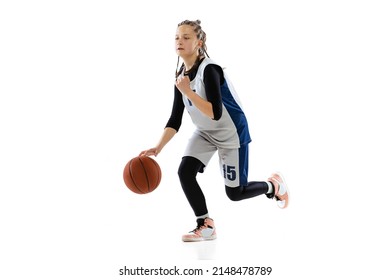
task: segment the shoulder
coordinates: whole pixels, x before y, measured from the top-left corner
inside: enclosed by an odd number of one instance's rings
[[[206,57],[202,62],[199,67],[201,71],[200,72],[205,74],[203,75],[210,75],[208,74],[214,75],[216,74],[221,76],[222,78],[223,76],[223,71],[222,67],[211,59]]]
[[[207,67],[219,67],[221,68],[218,63],[217,63],[213,60],[207,57],[203,59],[199,66],[199,68],[201,68],[205,69]]]
[[[223,71],[222,67],[216,64],[210,64],[206,66],[204,70],[205,74],[208,73],[216,73],[216,72],[221,75],[223,75]]]

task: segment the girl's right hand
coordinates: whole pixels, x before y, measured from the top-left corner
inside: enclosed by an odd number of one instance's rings
[[[152,156],[157,156],[159,152],[157,149],[158,148],[150,148],[152,149],[145,150],[140,153],[139,156],[149,156],[154,155]]]

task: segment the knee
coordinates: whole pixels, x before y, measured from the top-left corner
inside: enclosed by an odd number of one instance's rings
[[[179,166],[177,173],[180,180],[182,180],[186,178],[187,176],[188,178],[188,169],[184,163],[182,161],[181,164]]]
[[[190,179],[195,178],[198,172],[200,172],[203,167],[203,165],[200,161],[195,158],[189,157],[183,157],[183,158],[179,166],[177,173],[181,181]]]
[[[183,165],[183,161],[179,166],[177,173],[178,176],[181,181],[187,177],[188,177],[188,171],[185,165],[184,163]]]
[[[225,190],[228,197],[231,201],[239,201],[241,200],[241,196],[240,195],[242,191],[242,187],[233,187],[225,186]]]

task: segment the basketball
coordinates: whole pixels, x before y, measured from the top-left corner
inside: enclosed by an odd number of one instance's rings
[[[161,170],[159,164],[153,159],[147,156],[138,157],[138,156],[131,159],[125,166],[123,173],[123,178],[126,186],[133,192],[139,194],[146,194],[151,192],[155,190],[158,186],[161,180]]]

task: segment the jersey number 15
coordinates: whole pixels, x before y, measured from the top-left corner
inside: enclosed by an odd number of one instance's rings
[[[229,180],[234,182],[237,176],[235,168],[235,166],[231,166],[229,165],[223,164],[223,174],[224,178]]]

